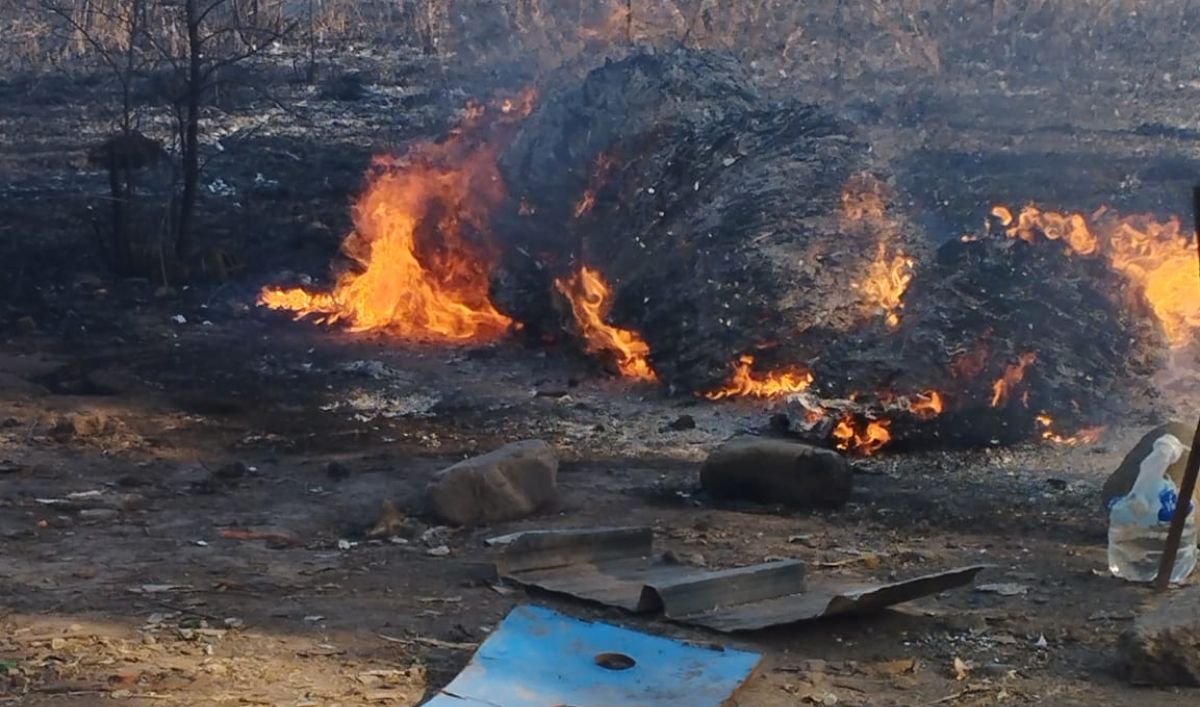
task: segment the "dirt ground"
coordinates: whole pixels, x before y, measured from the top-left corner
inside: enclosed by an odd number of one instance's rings
[[[765,653],[765,668],[738,698],[747,705],[835,704],[1184,704],[1191,695],[1128,688],[1112,672],[1115,639],[1149,592],[1106,576],[1098,486],[1140,429],[1113,430],[1099,446],[1069,449],[1045,447],[882,456],[857,462],[854,501],[841,511],[814,514],[753,507],[718,507],[697,500],[696,460],[728,433],[762,424],[762,404],[681,403],[652,389],[596,378],[566,358],[507,345],[458,351],[404,347],[379,339],[333,334],[265,315],[204,319],[217,305],[191,298],[141,301],[118,285],[77,294],[84,319],[120,316],[121,343],[87,351],[38,334],[12,335],[4,343],[0,444],[0,531],[5,555],[0,656],[7,673],[2,700],[29,705],[87,705],[108,697],[134,704],[414,704],[449,681],[512,605],[530,601],[676,636],[725,641]],[[482,539],[515,529],[604,525],[614,523],[653,525],[657,544],[688,561],[718,568],[784,556],[804,559],[822,576],[885,579],[975,563],[991,564],[978,583],[1018,585],[1013,596],[959,589],[879,615],[808,623],[730,638],[683,629],[564,599],[493,588]],[[545,438],[563,450],[561,509],[541,517],[469,531],[432,527],[420,516],[420,491],[432,472],[468,454],[525,436]],[[394,540],[366,538],[388,498],[411,517]],[[222,537],[229,528],[278,533],[266,541]],[[685,411],[697,420],[696,430],[673,431],[666,425]],[[955,658],[970,667],[958,680]]]
[[[253,105],[214,114],[207,128],[244,137],[211,170],[203,205],[208,237],[230,240],[248,264],[234,279],[163,291],[147,281],[114,281],[91,253],[91,212],[107,183],[79,159],[102,132],[85,84],[1,82],[0,184],[0,529],[0,704],[297,705],[418,704],[450,680],[511,607],[528,601],[668,635],[728,643],[764,653],[763,669],[736,699],[740,705],[1184,705],[1195,701],[1193,692],[1130,688],[1114,674],[1115,641],[1150,592],[1108,577],[1098,491],[1105,477],[1153,419],[1112,424],[1099,444],[885,455],[855,462],[856,488],[850,506],[827,514],[711,504],[698,495],[697,463],[718,441],[765,424],[771,405],[746,401],[705,403],[605,377],[568,351],[527,349],[514,342],[464,349],[423,347],[293,323],[252,306],[257,287],[287,270],[321,275],[348,223],[345,209],[370,154],[441,125],[466,93],[441,89],[427,109],[397,110],[397,101],[418,89],[381,83],[352,105],[297,87],[288,112]],[[1200,152],[1190,128],[1200,77],[1180,76],[1168,86],[1025,86],[1006,81],[941,85],[915,92],[881,84],[843,87],[842,108],[855,118],[936,243],[975,225],[992,202],[1036,199],[1052,207],[1090,209],[1104,202],[1165,215],[1182,212]],[[482,540],[518,529],[615,524],[650,524],[658,546],[694,563],[720,568],[780,557],[800,557],[820,576],[888,580],[977,562],[991,565],[977,584],[1010,586],[1005,594],[963,588],[876,615],[808,623],[732,637],[693,631],[570,600],[495,585]],[[438,528],[421,514],[421,491],[432,473],[465,456],[531,436],[556,444],[563,457],[560,509],[525,521],[472,530]],[[368,538],[388,499],[408,516],[394,537]],[[695,417],[696,429],[677,431],[667,425],[684,413]],[[266,539],[227,537],[248,528]]]

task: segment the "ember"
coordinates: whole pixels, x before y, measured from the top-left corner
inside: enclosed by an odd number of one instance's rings
[[[1053,418],[1048,414],[1044,412],[1035,417],[1035,422],[1041,430],[1041,437],[1054,443],[1069,446],[1075,446],[1081,444],[1092,444],[1099,441],[1105,429],[1099,426],[1085,427],[1077,431],[1074,435],[1064,436],[1054,431],[1053,426]]]

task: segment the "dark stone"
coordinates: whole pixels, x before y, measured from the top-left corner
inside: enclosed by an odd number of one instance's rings
[[[554,447],[541,440],[527,440],[506,445],[485,455],[465,460],[439,472],[426,488],[426,498],[429,511],[440,521],[454,525],[470,525],[523,518],[552,505],[558,498],[556,481],[558,460]]]
[[[1134,684],[1165,686],[1200,686],[1200,586],[1191,586],[1165,595],[1134,621],[1133,626],[1122,634],[1118,642],[1119,667],[1125,678]]]
[[[681,431],[695,429],[696,425],[694,417],[688,414],[683,414],[667,425],[670,430]]]
[[[845,458],[834,451],[785,440],[771,438],[741,437],[729,441],[710,454],[700,468],[700,478],[703,489],[714,498],[729,499],[742,499],[765,504],[780,504],[800,508],[839,508],[848,501],[852,488],[852,472]]]
[[[350,472],[349,468],[337,461],[331,461],[325,465],[324,471],[327,476],[335,481],[342,480],[350,476]]]

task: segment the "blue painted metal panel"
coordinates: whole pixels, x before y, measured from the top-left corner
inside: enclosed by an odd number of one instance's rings
[[[720,707],[750,677],[761,657],[758,653],[695,644],[643,633],[610,624],[580,620],[543,607],[521,606],[514,608],[476,653],[467,667],[437,696],[426,703],[426,707],[609,707],[634,704],[643,707]],[[601,654],[619,654],[633,659],[634,665],[623,670],[604,667],[596,661]]]

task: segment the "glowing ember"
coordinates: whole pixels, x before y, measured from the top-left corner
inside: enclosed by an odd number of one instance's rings
[[[607,180],[609,173],[615,162],[611,156],[602,152],[597,155],[593,171],[589,178],[589,185],[575,206],[573,212],[574,218],[579,218],[591,210],[596,202],[596,190]]]
[[[580,200],[576,204],[573,213],[574,218],[578,218],[591,210],[595,203],[596,198],[593,190],[589,189],[584,192]]]
[[[760,374],[753,373],[754,356],[744,353],[734,364],[734,370],[728,382],[719,389],[704,394],[707,399],[714,400],[735,396],[748,396],[760,398],[774,398],[803,391],[810,387],[813,381],[812,373],[802,369],[796,369]]]
[[[1035,421],[1040,428],[1042,438],[1057,444],[1069,446],[1076,446],[1082,444],[1093,444],[1101,438],[1104,428],[1100,426],[1086,427],[1079,430],[1073,436],[1064,436],[1055,432],[1053,428],[1053,418],[1048,414],[1043,412],[1036,416]]]
[[[488,213],[505,199],[505,189],[496,165],[495,147],[467,137],[479,128],[488,109],[477,103],[468,106],[463,123],[443,143],[416,143],[403,157],[381,157],[374,159],[369,184],[353,208],[354,231],[343,242],[343,252],[360,267],[342,274],[330,292],[314,292],[301,288],[264,288],[259,295],[259,305],[296,312],[296,318],[311,317],[324,324],[345,321],[353,331],[384,330],[407,339],[441,341],[477,340],[497,337],[512,323],[489,300],[489,271],[497,255],[488,238]],[[532,109],[534,94],[530,90],[504,103],[492,126],[513,124]]]
[[[941,394],[935,390],[930,390],[923,393],[913,396],[908,399],[908,405],[910,410],[919,417],[926,419],[934,417],[940,414],[944,411],[944,402]]]
[[[1026,370],[1036,359],[1036,352],[1027,352],[1020,355],[1017,363],[1007,365],[1003,375],[994,382],[992,388],[993,393],[990,407],[998,407],[1006,401],[1014,386],[1023,380]]]
[[[890,244],[899,237],[899,226],[886,212],[885,190],[883,184],[869,174],[855,174],[847,182],[842,191],[841,216],[846,226],[854,231],[865,231],[877,237],[877,252],[862,281],[853,284],[862,293],[864,302],[871,314],[882,312],[889,327],[899,326],[903,295],[912,279],[914,261],[901,250],[892,251]]]
[[[991,213],[1004,225],[1009,236],[1033,243],[1039,235],[1051,240],[1060,240],[1072,251],[1084,255],[1097,253],[1108,259],[1112,267],[1143,288],[1146,298],[1161,322],[1172,345],[1178,347],[1193,339],[1200,326],[1200,301],[1192,295],[1197,285],[1195,234],[1185,234],[1177,217],[1162,222],[1146,215],[1121,216],[1103,206],[1089,216],[1077,213],[1068,214],[1046,211],[1031,205],[1024,207],[1015,217],[1008,207],[996,206]]]
[[[648,361],[650,347],[636,332],[612,326],[604,321],[610,302],[611,290],[599,272],[585,266],[572,276],[555,280],[556,287],[568,300],[581,334],[586,342],[586,348],[589,353],[608,352],[612,354],[622,375],[643,380],[656,380],[656,376]]]
[[[861,423],[857,422],[852,415],[846,414],[838,422],[831,434],[838,449],[858,452],[865,455],[872,455],[891,441],[890,421],[886,419],[866,420]]]

